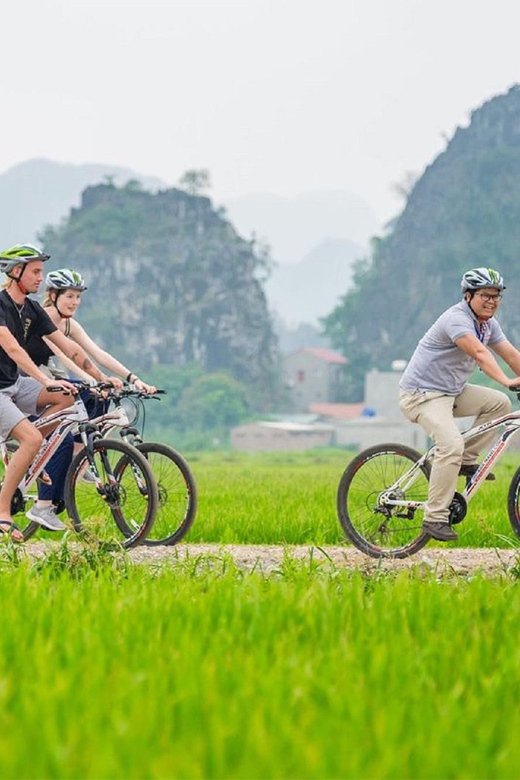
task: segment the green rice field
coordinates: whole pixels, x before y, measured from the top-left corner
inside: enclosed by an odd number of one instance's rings
[[[341,476],[352,455],[340,450],[315,450],[301,453],[254,454],[229,453],[187,456],[200,492],[198,517],[187,539],[192,542],[335,545],[346,541],[336,515],[336,491]],[[485,483],[470,503],[466,519],[457,527],[459,547],[508,547],[516,542],[507,514],[507,493],[512,476],[520,464],[520,454],[503,456],[496,469],[496,481]]]
[[[335,451],[263,456],[231,454],[188,456],[199,486],[199,513],[187,541],[287,545],[286,555],[278,570],[268,573],[240,571],[229,556],[194,556],[158,567],[131,564],[126,554],[111,554],[65,541],[53,544],[44,558],[34,561],[21,548],[3,544],[0,549],[0,586],[4,595],[0,636],[0,778],[516,778],[520,776],[520,709],[520,651],[517,646],[520,605],[519,565],[495,578],[438,577],[423,570],[348,572],[325,560],[296,561],[290,554],[290,544],[331,545],[343,541],[335,513],[335,489],[349,455]],[[508,481],[516,467],[514,455],[497,468],[497,482],[486,485],[472,503],[468,518],[459,526],[462,546],[515,546],[505,507]]]

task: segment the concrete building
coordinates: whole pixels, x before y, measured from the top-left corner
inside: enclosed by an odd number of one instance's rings
[[[334,438],[334,426],[321,423],[307,424],[303,423],[258,421],[253,423],[237,426],[230,431],[231,446],[235,449],[241,451],[274,451],[278,450],[287,451],[304,450],[316,447],[332,446]]]
[[[344,358],[329,350],[313,349],[302,349],[288,357],[286,364],[287,377],[291,378],[295,403],[300,414],[275,422],[261,421],[236,427],[231,432],[231,444],[236,449],[248,451],[263,450],[298,450],[323,446],[338,446],[358,451],[376,444],[391,442],[410,446],[422,452],[428,445],[428,439],[422,428],[409,422],[399,411],[399,382],[404,366],[402,362],[396,363],[394,371],[382,372],[374,369],[368,372],[365,378],[364,402],[355,403],[341,403],[333,401],[338,380],[337,373],[346,362]]]
[[[314,348],[304,348],[286,356],[284,360],[284,379],[286,386],[290,388],[292,410],[298,412],[305,412],[313,402],[336,402],[340,400],[341,377],[343,367],[347,364],[347,360],[340,354],[328,349]]]

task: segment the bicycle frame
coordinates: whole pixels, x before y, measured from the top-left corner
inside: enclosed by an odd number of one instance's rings
[[[37,429],[55,422],[61,422],[48,438],[44,439],[40,448],[30,465],[22,482],[19,487],[23,492],[31,487],[56,451],[61,443],[69,432],[77,432],[80,423],[88,420],[84,413],[83,408],[75,403],[70,407],[47,416],[39,418],[33,423]],[[1,440],[0,445],[0,455],[5,468],[7,468],[9,462],[7,444],[7,440]]]
[[[465,441],[483,433],[504,426],[505,428],[502,434],[498,437],[476,472],[467,482],[464,490],[461,494],[467,503],[473,498],[485,479],[493,464],[497,462],[520,429],[520,410],[519,410],[463,432],[462,436]],[[415,464],[392,485],[380,494],[378,503],[389,507],[394,506],[414,510],[425,507],[426,502],[408,501],[402,498],[395,497],[396,491],[405,494],[418,478],[421,468],[433,455],[436,446],[432,446]]]
[[[111,399],[115,405],[115,409],[97,417],[92,418],[91,422],[98,428],[104,437],[110,435],[110,433],[118,428],[120,429],[120,437],[125,441],[132,444],[143,441],[136,428],[130,427],[130,423],[125,409],[120,405],[121,397],[115,390],[111,395]]]

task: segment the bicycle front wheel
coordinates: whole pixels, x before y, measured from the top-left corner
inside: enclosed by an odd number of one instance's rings
[[[87,538],[94,539],[109,545],[130,548],[143,541],[152,526],[157,509],[158,495],[156,482],[146,458],[131,445],[121,441],[106,439],[96,439],[93,444],[93,460],[100,479],[96,479],[85,447],[74,458],[68,471],[65,488],[65,500],[68,511],[76,531]],[[117,475],[117,465],[123,457],[129,464],[124,473]]]
[[[175,449],[164,444],[153,442],[144,442],[135,445],[147,460],[157,484],[158,490],[158,506],[155,520],[144,542],[146,546],[175,545],[189,532],[195,518],[197,507],[197,492],[194,478],[185,459]],[[122,458],[117,467],[116,476],[122,479],[129,466],[128,460]]]
[[[431,537],[422,531],[423,509],[394,505],[386,502],[399,500],[424,503],[427,499],[430,470],[430,465],[427,461],[418,469],[413,480],[401,480],[421,457],[420,453],[404,445],[392,444],[382,444],[367,449],[360,453],[350,462],[342,476],[337,490],[337,510],[339,521],[347,536],[358,549],[373,557],[406,558],[425,546]],[[389,493],[391,486],[396,487]]]

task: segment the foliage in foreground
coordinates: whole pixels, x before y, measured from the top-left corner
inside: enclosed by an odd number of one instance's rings
[[[53,778],[131,777],[136,778],[348,778],[517,777],[520,764],[518,689],[517,627],[520,616],[520,590],[512,579],[437,582],[434,576],[352,574],[313,562],[302,564],[287,557],[280,568],[269,575],[242,573],[226,558],[193,558],[167,569],[147,570],[102,553],[75,577],[52,557],[31,568],[23,558],[0,565],[0,585],[5,593],[0,640],[0,777]]]

